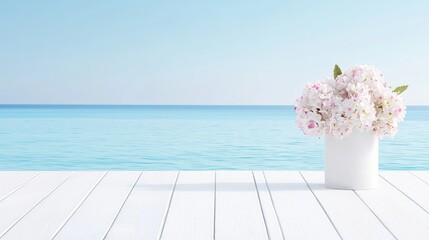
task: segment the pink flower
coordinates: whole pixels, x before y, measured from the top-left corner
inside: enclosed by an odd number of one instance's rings
[[[382,75],[378,70],[371,66],[365,65],[359,65],[353,67],[336,78],[328,78],[323,81],[312,83],[308,83],[304,89],[302,96],[296,101],[295,110],[297,114],[296,122],[299,128],[303,131],[305,135],[316,136],[327,134],[338,138],[342,138],[348,135],[355,129],[363,131],[374,131],[380,138],[384,136],[394,136],[397,131],[399,122],[403,121],[406,113],[406,109],[402,97],[392,91],[388,86]]]

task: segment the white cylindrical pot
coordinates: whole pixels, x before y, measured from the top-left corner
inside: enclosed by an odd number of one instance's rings
[[[359,130],[355,130],[348,136],[340,139],[330,136],[325,136],[325,184],[327,188],[346,189],[372,189],[378,187],[378,157],[379,141],[377,136],[372,132],[360,132]]]

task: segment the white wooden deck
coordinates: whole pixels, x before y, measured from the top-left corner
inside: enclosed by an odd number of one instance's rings
[[[380,173],[380,186],[377,190],[352,191],[325,189],[323,172],[273,171],[254,171],[146,172],[113,172],[0,172],[0,238],[21,240],[30,239],[117,239],[121,240],[144,239],[198,240],[213,239],[249,240],[280,239],[413,239],[429,239],[429,171],[388,171]]]

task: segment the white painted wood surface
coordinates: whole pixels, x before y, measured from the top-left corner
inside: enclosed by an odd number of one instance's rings
[[[220,171],[216,173],[216,192],[215,231],[215,239],[220,240],[235,240],[239,239],[254,240],[259,240],[268,239],[267,233],[261,208],[259,202],[254,180],[251,172],[235,172],[233,173],[225,171]]]
[[[134,186],[141,172],[109,172],[80,207],[76,211],[55,236],[55,239],[59,239],[76,240],[74,239],[84,240],[103,239],[107,233],[111,226],[130,192]]]
[[[414,175],[427,184],[429,184],[429,171],[413,171],[410,173]]]
[[[370,210],[353,191],[345,190],[333,190],[329,189],[324,186],[324,172],[302,172],[302,174],[309,185],[341,235],[343,239],[354,239],[359,240],[363,239],[368,240],[372,239],[376,240],[389,239],[395,239],[393,235],[389,232]]]
[[[399,239],[427,240],[429,235],[429,214],[422,209],[402,193],[383,179],[380,179],[378,188],[373,190],[360,190],[356,192],[368,206],[378,217],[391,232]]]
[[[162,232],[161,240],[190,240],[211,239],[214,235],[214,209],[215,187],[215,172],[201,171],[199,172],[181,172],[178,179],[169,209],[164,228]],[[183,222],[187,224],[177,224]]]
[[[427,184],[416,177],[409,172],[403,171],[391,171],[387,172],[383,172],[379,174],[387,181],[408,197],[422,208],[429,214],[429,184]]]
[[[427,211],[428,203],[429,171],[411,171],[380,172],[380,187],[374,190],[351,191],[326,189],[323,184],[323,172],[247,171],[187,172],[91,172],[35,172],[5,172],[0,172],[0,239],[152,239],[156,240],[163,239],[246,239],[340,239],[368,239],[429,239],[429,215]]]
[[[0,174],[0,202],[11,194],[19,189],[23,186],[29,181],[33,178],[40,174],[39,172],[1,172],[4,174]]]
[[[105,174],[105,172],[76,172],[55,191],[30,212],[9,231],[2,237],[5,239],[51,239],[55,233],[67,220],[74,211],[86,198]]]
[[[285,239],[340,239],[338,234],[315,197],[313,195],[299,172],[295,171],[267,171],[265,174],[267,181],[273,200],[274,205],[278,215],[280,223],[282,227]]]
[[[121,239],[131,240],[150,239],[158,239],[164,222],[165,215],[168,209],[168,206],[176,180],[178,172],[151,172],[143,172],[139,180],[107,235],[106,239],[112,240]]]
[[[264,217],[268,231],[269,237],[270,240],[279,240],[283,239],[283,234],[278,219],[276,211],[273,205],[270,193],[267,186],[264,174],[262,171],[254,171],[254,176],[259,196],[261,206],[263,210]]]
[[[43,200],[48,196],[68,178],[73,173],[67,172],[45,172],[12,194],[12,195],[0,202],[0,236],[2,236],[22,218]]]

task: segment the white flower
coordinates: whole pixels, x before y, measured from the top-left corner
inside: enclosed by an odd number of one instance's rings
[[[348,70],[336,78],[328,78],[321,82],[311,83],[307,84],[301,97],[297,100],[295,108],[297,115],[296,122],[298,126],[306,135],[319,136],[326,134],[339,138],[342,138],[350,134],[354,128],[364,131],[373,131],[381,138],[384,136],[394,136],[397,131],[398,123],[404,120],[406,110],[403,100],[398,94],[393,92],[387,85],[382,75],[378,70],[371,66],[365,65],[358,65]]]
[[[326,121],[329,117],[329,109],[331,105],[331,100],[333,96],[333,89],[325,83],[317,82],[315,83],[310,83],[305,86],[304,92],[301,98],[297,99],[295,108],[297,115],[296,122],[298,126],[305,134],[313,136],[318,136],[322,135],[326,133]]]
[[[378,100],[377,98],[376,107],[377,115],[376,113],[377,120],[373,124],[373,130],[377,133],[380,138],[384,136],[388,136],[392,137],[397,133],[398,123],[403,121],[406,113],[406,108],[403,103],[403,99],[399,95],[395,93],[390,91],[386,91]]]
[[[297,119],[297,124],[302,130],[306,135],[315,136],[319,136],[325,134],[325,123],[326,122],[322,121],[322,117],[321,115],[317,113],[312,111],[308,111],[303,114],[299,115]]]

